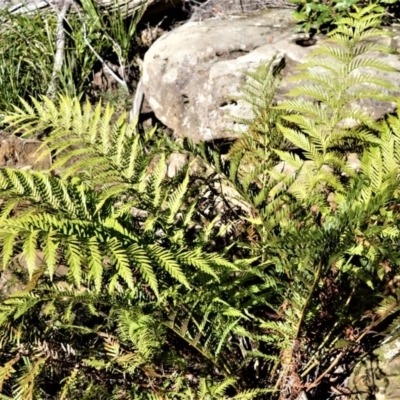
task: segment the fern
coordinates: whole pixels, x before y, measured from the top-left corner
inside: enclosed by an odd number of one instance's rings
[[[288,400],[306,391],[316,398],[324,398],[320,383],[331,385],[332,369],[364,345],[367,333],[384,321],[393,321],[388,330],[393,337],[398,334],[398,300],[381,294],[387,280],[399,272],[398,190],[400,115],[394,114],[377,123],[353,104],[367,97],[366,86],[375,100],[392,100],[390,84],[371,75],[357,73],[363,68],[389,69],[372,58],[370,52],[388,50],[364,40],[380,35],[377,17],[356,8],[311,58],[297,78],[303,82],[288,95],[298,99],[274,103],[280,73],[274,61],[249,74],[243,98],[252,106],[253,118],[238,121],[248,127],[225,154],[213,143],[194,144],[186,141],[184,149],[194,161],[172,180],[166,176],[166,161],[176,146],[151,131],[139,137],[134,124],[126,124],[126,115],[116,116],[110,106],[82,104],[65,96],[54,102],[49,99],[24,104],[4,119],[9,126],[26,135],[40,131],[49,134],[44,140],[54,156],[51,172],[0,170],[1,214],[0,240],[2,265],[6,272],[19,275],[21,290],[3,295],[0,307],[0,383],[5,396],[25,398],[51,395],[44,382],[52,377],[62,384],[55,389],[60,398],[115,399],[229,399],[266,398]],[[356,154],[357,167],[350,166],[350,153]]]
[[[244,97],[253,107],[253,118],[240,121],[248,128],[231,147],[226,158],[211,144],[203,144],[195,148],[188,143],[188,149],[200,157],[214,169],[215,190],[228,204],[224,211],[228,214],[236,201],[244,205],[235,221],[245,221],[246,232],[256,232],[254,244],[247,236],[240,245],[249,257],[256,257],[251,268],[241,273],[237,279],[241,292],[229,297],[233,303],[237,300],[241,312],[250,317],[251,329],[245,329],[246,323],[242,314],[240,322],[232,320],[231,340],[240,343],[244,364],[257,366],[264,371],[264,382],[282,400],[299,396],[304,388],[322,398],[317,386],[329,375],[331,368],[328,354],[337,355],[336,342],[347,339],[345,326],[351,326],[360,332],[353,342],[361,344],[370,328],[378,324],[351,313],[349,307],[354,304],[365,312],[379,303],[379,290],[389,268],[395,273],[399,267],[396,249],[398,215],[393,213],[398,196],[398,116],[390,116],[382,124],[374,121],[357,105],[357,101],[367,98],[387,102],[395,99],[388,91],[398,91],[390,83],[369,73],[364,68],[395,72],[393,68],[376,61],[371,53],[375,51],[390,52],[389,48],[364,41],[383,34],[379,27],[379,16],[357,8],[348,19],[340,21],[325,43],[317,49],[295,78],[301,84],[288,94],[288,99],[276,105],[273,101],[276,91],[276,70],[272,67],[273,61],[252,73]],[[356,154],[357,166],[350,165],[350,153]],[[224,187],[233,187],[230,197],[224,195]],[[350,354],[352,346],[348,346],[338,357]]]
[[[93,358],[90,365],[101,365],[118,373],[127,373],[131,376],[145,376],[163,344],[160,340],[168,326],[170,307],[181,309],[185,303],[185,292],[191,292],[199,279],[204,280],[216,279],[237,269],[232,263],[216,254],[204,253],[204,242],[189,239],[187,232],[193,225],[196,218],[196,201],[189,198],[190,181],[197,183],[184,170],[179,186],[165,177],[165,161],[171,151],[164,141],[156,138],[154,130],[141,137],[134,134],[134,126],[127,124],[125,116],[114,119],[111,107],[106,106],[103,114],[100,104],[94,108],[87,104],[82,107],[77,100],[62,97],[57,104],[45,98],[43,104],[33,100],[33,108],[27,104],[6,118],[7,123],[27,133],[43,129],[51,133],[45,140],[53,154],[54,162],[50,172],[1,170],[0,188],[3,204],[0,234],[3,268],[11,268],[10,261],[21,254],[26,261],[27,281],[32,288],[32,296],[16,295],[3,304],[0,319],[3,326],[14,320],[4,335],[12,334],[14,324],[23,324],[28,315],[39,315],[43,309],[53,329],[39,327],[35,334],[50,341],[52,346],[59,348],[55,340],[57,329],[88,337],[101,330],[117,329],[117,339],[106,339],[105,351],[109,360]],[[21,367],[14,381],[21,396],[36,385],[34,381],[25,385]],[[73,376],[80,377],[80,371],[70,370],[68,383],[64,388],[64,395],[74,389]],[[54,357],[43,358],[43,374],[55,361]],[[169,296],[170,288],[174,288],[176,296],[182,297],[177,304]],[[101,315],[109,315],[104,323],[96,326],[92,324]],[[120,348],[120,353],[110,358],[111,344]],[[67,275],[58,276],[57,270],[62,263]],[[105,353],[92,338],[92,344],[100,355]],[[38,263],[37,254],[43,254],[44,265]],[[29,352],[26,360],[34,362],[34,353]],[[32,371],[28,368],[25,376],[33,378]],[[23,337],[28,341],[29,333],[22,330]],[[47,286],[52,280],[56,286]],[[40,271],[40,276],[35,278],[36,271]]]
[[[363,9],[357,9],[353,12],[349,13],[349,17],[337,22],[337,28],[329,34],[329,38],[326,43],[318,47],[312,54],[309,60],[300,67],[303,71],[293,78],[301,83],[287,94],[297,99],[284,101],[276,108],[291,113],[283,119],[297,127],[292,128],[283,123],[279,125],[283,135],[301,151],[304,158],[311,161],[316,173],[327,165],[339,172],[351,173],[345,162],[349,152],[356,151],[376,142],[377,136],[373,129],[376,125],[369,114],[362,110],[358,102],[364,98],[387,102],[395,100],[391,93],[398,91],[389,81],[376,77],[375,70],[395,72],[395,69],[373,57],[373,51],[391,53],[391,48],[364,41],[389,33],[379,29],[380,19],[379,14],[371,14],[376,5],[371,5]],[[341,181],[337,178],[328,184],[340,189]]]

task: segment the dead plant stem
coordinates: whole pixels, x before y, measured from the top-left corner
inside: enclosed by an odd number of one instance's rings
[[[301,315],[296,329],[295,337],[293,338],[293,342],[288,359],[284,368],[283,368],[281,373],[274,388],[274,392],[278,390],[280,386],[282,381],[288,373],[289,369],[292,364],[294,352],[293,352],[295,344],[299,339],[299,337],[308,306],[311,301],[314,292],[320,278],[321,273],[322,269],[322,261],[320,261],[317,269],[313,284],[311,288],[305,303],[302,309]],[[281,394],[280,399],[283,399]]]

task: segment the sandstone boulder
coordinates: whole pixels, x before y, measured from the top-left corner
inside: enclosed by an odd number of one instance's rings
[[[287,80],[294,74],[296,65],[302,64],[323,38],[319,37],[316,46],[306,47],[298,44],[301,36],[295,33],[296,26],[289,9],[277,9],[239,15],[227,15],[223,17],[187,23],[157,39],[145,55],[143,66],[143,88],[145,96],[158,119],[174,131],[177,137],[189,137],[196,141],[219,139],[236,136],[241,127],[233,122],[231,116],[248,117],[252,114],[249,105],[236,99],[246,78],[244,73],[255,68],[262,62],[268,62],[277,54],[277,62],[284,59],[285,65],[283,82],[279,93],[285,93],[292,85]],[[394,106],[388,105],[383,106],[374,102],[365,102],[361,105],[377,118],[392,110]],[[400,62],[397,55],[376,55],[389,64],[400,69]],[[400,87],[400,74],[386,74],[384,76]],[[380,39],[386,44],[393,42],[393,46],[397,47],[398,37]]]
[[[34,139],[22,139],[16,136],[10,136],[0,141],[0,168],[3,167],[24,168],[22,169],[30,168],[38,170],[46,170],[50,168],[51,164],[51,157],[47,147],[43,147],[41,141]]]
[[[350,379],[349,386],[352,392],[361,400],[375,399],[378,400],[396,400],[400,399],[400,338],[389,342],[385,343],[362,361],[356,366]]]

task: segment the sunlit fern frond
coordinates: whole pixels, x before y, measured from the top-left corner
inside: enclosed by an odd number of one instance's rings
[[[302,152],[304,158],[312,161],[318,170],[326,164],[343,172],[345,167],[345,160],[348,153],[377,142],[376,125],[371,115],[360,106],[359,102],[366,98],[388,103],[394,100],[393,93],[397,92],[397,88],[387,79],[378,77],[376,71],[393,73],[397,71],[387,63],[374,58],[374,52],[391,53],[392,49],[384,45],[372,43],[368,39],[380,37],[389,33],[380,28],[380,15],[366,13],[364,9],[356,8],[354,12],[349,12],[349,17],[337,22],[337,28],[328,35],[328,39],[311,54],[308,60],[299,67],[300,72],[293,79],[300,82],[298,86],[291,90],[287,95],[296,99],[287,99],[276,108],[291,113],[282,119],[299,128],[287,127],[285,123],[278,125],[286,139]],[[336,153],[335,158],[326,158],[333,149]],[[376,6],[367,6],[370,10]]]
[[[144,150],[147,142],[154,140],[154,130],[144,136],[134,135],[136,127],[134,123],[128,124],[125,113],[116,118],[113,108],[108,104],[103,107],[100,102],[94,107],[87,103],[81,106],[78,99],[65,96],[61,96],[57,102],[46,98],[41,102],[33,100],[33,108],[24,102],[24,108],[16,108],[15,112],[6,116],[5,122],[8,126],[14,127],[15,132],[22,131],[25,135],[42,131],[50,132],[44,142],[52,153],[54,161],[51,169],[58,172],[64,180],[78,173],[95,184],[112,186],[128,182],[138,181],[149,166],[149,159],[158,153],[147,154]]]
[[[105,274],[105,265],[110,262],[116,273],[108,276],[110,291],[116,290],[121,281],[133,290],[134,284],[133,271],[140,271],[146,283],[157,293],[159,289],[156,276],[160,268],[188,287],[189,283],[175,254],[188,247],[185,232],[191,225],[195,209],[196,197],[188,203],[190,180],[186,168],[182,173],[183,181],[175,188],[172,180],[166,179],[166,159],[171,149],[157,141],[152,130],[143,136],[136,135],[134,125],[126,123],[126,116],[122,115],[115,120],[112,108],[108,105],[103,108],[100,104],[93,108],[89,103],[81,106],[76,98],[61,97],[57,103],[45,98],[42,104],[35,100],[33,108],[26,104],[23,109],[18,109],[6,118],[6,123],[22,130],[47,129],[48,135],[45,141],[53,152],[55,159],[52,169],[58,171],[59,177],[51,176],[43,172],[19,171],[8,169],[1,169],[0,182],[3,197],[6,201],[2,207],[2,220],[3,266],[7,264],[17,244],[23,238],[22,252],[27,260],[28,268],[31,275],[35,268],[35,254],[42,250],[51,275],[54,271],[55,264],[64,257],[68,266],[68,277],[79,286],[84,278],[100,290]],[[201,266],[204,271],[212,272],[216,263],[210,264],[206,256]],[[151,152],[146,146],[151,142]],[[170,249],[171,241],[175,246]]]

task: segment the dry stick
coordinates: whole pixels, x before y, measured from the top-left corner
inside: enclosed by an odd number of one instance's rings
[[[318,352],[324,348],[325,344],[329,341],[332,334],[341,321],[340,317],[335,323],[328,334],[327,335],[322,343],[318,348],[316,352],[313,357],[309,360],[305,367],[305,369],[301,375],[303,377],[307,375],[310,371],[312,369],[317,365],[319,364],[319,360],[313,361],[319,356]],[[344,307],[347,308],[355,292],[355,288],[353,288],[350,294],[345,303]],[[331,343],[330,347],[332,348],[333,344],[336,343],[340,336],[336,336],[332,341],[331,339]]]
[[[132,123],[136,121],[140,113],[144,97],[143,86],[143,80],[141,76],[140,78],[137,85],[134,97],[132,107],[129,113],[129,120],[128,118],[129,123]]]
[[[87,37],[87,34],[86,23],[81,13],[79,8],[75,2],[74,0],[74,7],[78,14],[82,22],[83,28],[84,37],[84,41],[85,43],[100,62],[107,70],[114,79],[125,89],[127,93],[129,93],[129,89],[126,82],[122,79],[117,76],[112,69],[108,66],[104,60],[96,51],[90,43]]]
[[[360,342],[367,334],[371,332],[371,330],[381,323],[382,322],[392,313],[395,308],[399,306],[399,301],[397,301],[383,313],[383,315],[367,327],[361,335],[356,339],[356,342]]]
[[[84,23],[83,21],[84,36],[84,40],[86,44],[96,57],[102,64],[118,83],[125,89],[127,93],[129,93],[129,89],[126,82],[122,79],[117,76],[112,69],[108,66],[104,60],[96,51],[92,46],[87,38],[86,25],[85,21]]]
[[[56,29],[56,50],[54,63],[52,77],[48,89],[46,93],[47,97],[54,99],[56,95],[59,73],[61,72],[65,56],[65,34],[64,23],[71,4],[70,0],[65,0],[61,2],[58,6],[62,8],[58,14]]]
[[[316,387],[327,374],[335,367],[347,352],[347,350],[345,350],[341,352],[331,364],[316,380],[306,387],[306,391],[309,392],[312,388]]]
[[[389,308],[382,316],[367,327],[364,331],[354,342],[359,343],[364,337],[366,335],[376,326],[386,319],[387,316],[398,306],[398,302],[397,302]],[[337,365],[340,360],[348,351],[347,349],[340,353],[330,366],[330,367],[325,370],[317,379],[308,386],[306,390],[307,392],[318,385],[325,376]]]
[[[142,78],[139,79],[137,86],[136,91],[134,96],[133,105],[131,110],[129,116],[128,122],[132,123],[138,116],[140,112],[143,101],[144,95],[142,87]],[[119,83],[123,86],[127,93],[129,93],[129,89],[127,84],[125,80],[118,77],[110,67],[106,64],[104,60],[95,50],[91,45],[87,38],[86,28],[86,24],[87,23],[83,22],[84,36],[84,40],[89,48],[94,54],[102,64],[114,78]],[[114,46],[121,47],[114,40],[107,35],[108,38],[113,42]],[[120,67],[122,66],[120,56],[118,53],[118,57],[120,62]]]
[[[79,8],[75,2],[74,3],[74,7],[78,14],[82,22],[83,28],[84,37],[84,41],[85,43],[96,57],[107,70],[114,79],[125,89],[127,93],[129,93],[129,89],[127,84],[125,80],[118,77],[114,72],[106,63],[103,58],[99,55],[90,43],[87,37],[87,34],[86,23],[83,18]]]
[[[130,110],[128,122],[133,123],[138,117],[140,113],[144,98],[143,85],[143,78],[142,74],[143,66],[143,62],[144,61],[139,58],[138,57],[137,62],[141,70],[140,78],[137,84],[136,90],[133,101],[131,110]],[[166,17],[165,17],[156,25],[156,29],[160,28],[159,27]]]
[[[311,302],[312,296],[320,278],[322,269],[322,261],[319,261],[317,272],[314,278],[314,281],[305,303],[301,313],[299,323],[298,321],[294,342],[290,350],[289,361],[286,366],[283,367],[280,375],[274,387],[274,393],[278,390],[280,385],[282,381],[287,375],[289,371],[293,358],[294,352],[294,346],[300,335],[301,328],[304,320],[307,308],[310,302]],[[282,396],[279,397],[282,398]]]
[[[114,51],[116,52],[118,58],[119,66],[119,73],[123,80],[124,79],[125,81],[125,68],[126,64],[123,62],[122,55],[122,50],[120,45],[106,33],[105,32],[106,37],[111,41],[114,47]]]
[[[118,77],[110,67],[106,64],[104,60],[95,50],[87,38],[86,24],[83,18],[81,18],[83,26],[84,34],[84,40],[86,44],[96,57],[113,77],[117,82],[123,86],[127,93],[129,93],[129,89],[127,84],[125,80]],[[138,116],[140,112],[143,101],[144,95],[142,85],[142,77],[138,82],[133,102],[133,105],[128,118],[128,122],[132,123]],[[77,13],[82,17],[79,9],[75,3],[74,3]],[[118,44],[107,35],[108,38],[116,45],[120,48]]]
[[[140,78],[138,82],[132,104],[132,107],[129,113],[128,120],[129,123],[132,123],[137,122],[140,113],[144,98],[143,85],[142,70],[143,62],[140,58],[136,59],[140,69]]]

